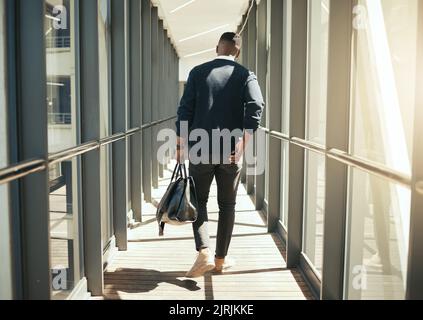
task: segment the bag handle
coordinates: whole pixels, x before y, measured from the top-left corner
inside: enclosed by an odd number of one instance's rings
[[[181,164],[177,163],[174,170],[172,175],[171,182],[175,181],[179,177],[181,177],[185,179],[187,178],[187,172],[186,168],[184,164]]]
[[[172,175],[171,182],[172,182],[178,178],[180,176],[182,176],[182,173],[179,162],[178,164],[176,164],[175,168]]]
[[[182,168],[181,173],[182,177],[185,179],[189,178],[188,177],[188,176],[185,164],[181,164],[180,167]],[[183,171],[183,176],[182,174]]]

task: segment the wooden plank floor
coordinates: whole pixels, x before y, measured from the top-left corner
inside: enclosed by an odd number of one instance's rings
[[[201,278],[189,279],[183,277],[196,258],[191,226],[176,227],[166,226],[164,238],[158,237],[158,228],[155,219],[155,207],[149,203],[144,205],[144,222],[129,231],[129,246],[127,252],[117,252],[105,273],[105,293],[103,299],[169,300],[220,300],[224,299],[237,300],[251,299],[256,300],[284,299],[297,300],[312,299],[311,292],[298,271],[294,269],[286,269],[285,251],[281,242],[275,235],[269,234],[260,213],[254,210],[254,206],[245,190],[241,187],[238,200],[235,230],[229,253],[236,261],[237,265],[225,274],[208,274]],[[216,199],[216,187],[213,185],[209,203],[209,228],[214,248],[218,217]],[[166,170],[165,178],[161,180],[159,189],[153,192],[155,202],[159,200],[169,182],[170,173]]]

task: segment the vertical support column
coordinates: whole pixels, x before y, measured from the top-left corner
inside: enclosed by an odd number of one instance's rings
[[[247,68],[249,67],[249,58],[248,54],[249,50],[248,27],[249,29],[248,22],[244,30],[242,36],[241,34],[242,40],[242,65]],[[240,176],[241,183],[245,183],[247,182],[246,173],[246,164],[245,157],[243,157],[243,163],[241,171],[241,178]],[[247,16],[245,16],[246,20]],[[244,19],[243,22],[244,24]]]
[[[165,42],[164,36],[163,21],[159,19],[158,36],[158,45],[159,67],[159,79],[158,86],[159,90],[158,107],[158,114],[159,120],[163,118],[164,114],[163,111],[163,107],[165,103],[163,93],[163,89],[165,89],[164,82],[164,40]],[[160,159],[158,166],[158,173],[159,177],[163,177],[163,163],[164,159]],[[162,126],[158,125],[160,126],[156,126],[159,131]]]
[[[172,46],[173,66],[172,73],[173,87],[173,91],[172,110],[171,115],[176,116],[177,112],[177,108],[179,104],[178,93],[179,80],[178,71],[178,60],[176,48],[175,46]],[[170,128],[174,128],[174,126],[175,120],[171,120],[170,124]]]
[[[80,68],[80,78],[81,84],[80,88],[81,100],[81,143],[100,139],[100,133],[99,58],[98,33],[98,4],[96,0],[80,1]],[[83,191],[84,233],[84,250],[85,272],[88,283],[88,290],[95,296],[99,296],[103,294],[104,281],[103,278],[103,255],[101,217],[101,201],[100,184],[101,180],[100,167],[100,150],[97,149],[82,156],[82,185]]]
[[[125,25],[126,23],[126,37],[127,41],[126,48],[127,70],[126,77],[127,84],[126,85],[127,90],[126,117],[126,128],[131,129],[131,67],[130,62],[131,64],[131,51],[130,46],[131,36],[130,32],[131,24],[131,15],[130,11],[131,7],[130,0],[126,0]],[[126,185],[127,193],[126,197],[127,209],[127,224],[128,226],[133,223],[132,198],[131,183],[132,179],[131,166],[131,138],[127,138],[126,145],[127,143],[126,154]]]
[[[175,47],[175,93],[177,105],[175,106],[175,110],[177,110],[177,106],[179,103],[180,94],[179,93],[179,57],[177,51]]]
[[[175,80],[174,87],[174,96],[175,94],[174,109],[173,114],[176,115],[179,102],[179,61],[178,54],[175,47],[174,48],[174,82]],[[172,124],[171,128],[173,128],[174,122],[176,121],[172,120]]]
[[[17,80],[18,76],[17,69],[18,59],[16,41],[16,35],[19,27],[16,22],[19,17],[16,13],[18,1],[12,0],[8,0],[3,2],[3,7],[5,20],[4,25],[6,32],[5,62],[7,66],[7,70],[5,75],[7,83],[6,100],[7,98],[6,112],[8,121],[7,130],[8,157],[9,163],[15,163],[19,162],[18,129],[18,100],[17,93],[18,84]],[[20,214],[20,208],[19,181],[9,182],[9,210],[11,239],[12,261],[11,269],[12,275],[8,282],[12,285],[12,295],[13,299],[23,299],[23,287],[22,252],[21,250],[24,240],[21,235],[21,219],[23,218]]]
[[[174,99],[177,100],[177,76],[176,78],[177,72],[177,56],[176,49],[173,45],[172,47],[173,65],[173,71],[172,78],[174,82],[173,91],[174,89],[173,93]],[[176,105],[175,108],[176,110]]]
[[[256,59],[257,76],[260,87],[262,92],[264,96],[267,90],[266,86],[267,68],[267,23],[267,0],[261,0],[257,8],[257,36]],[[261,175],[256,175],[256,179],[255,202],[256,210],[262,210],[264,205],[265,182],[265,175],[264,171]],[[267,106],[264,111],[263,116],[262,123],[265,124],[266,122]]]
[[[151,0],[142,0],[142,78],[142,93],[143,91],[142,100],[142,116],[144,124],[150,124],[152,117],[151,113],[152,89],[151,79],[152,77],[151,54],[152,49],[151,48]],[[142,131],[142,151],[143,149],[142,162],[143,166],[142,175],[144,198],[144,201],[151,202],[152,198],[151,191],[152,182],[151,171],[151,153],[152,147],[151,143],[152,137],[152,129],[149,128]]]
[[[326,140],[328,149],[334,148],[348,151],[350,89],[351,69],[352,19],[353,5],[352,0],[341,0],[331,2],[329,40],[329,56],[328,85],[327,125]],[[324,235],[323,266],[322,277],[321,298],[325,300],[330,299],[342,299],[344,260],[346,212],[347,200],[348,172],[347,167],[337,161],[327,158],[326,163],[326,181]]]
[[[164,27],[164,23],[162,31],[163,35],[162,43],[163,47],[162,56],[162,82],[163,88],[167,88],[168,83],[167,74],[167,50],[166,52],[167,46],[167,31]],[[163,119],[166,117],[167,113],[167,91],[166,89],[162,91],[161,117],[159,118]],[[166,164],[167,156],[165,153],[163,160],[162,158],[162,165],[159,169],[159,173],[161,178],[165,177],[164,176],[164,172],[166,168]],[[163,123],[158,126],[159,130],[163,129],[164,125]]]
[[[328,149],[335,148],[341,150],[348,151],[349,139],[349,116],[351,73],[353,0],[348,0],[331,1],[329,31],[329,58],[328,81],[327,126],[326,141]],[[323,262],[321,292],[321,299],[343,299],[343,291],[345,232],[347,205],[348,167],[339,162],[327,157],[326,162],[326,182],[325,205]]]
[[[281,130],[282,92],[281,88],[282,78],[282,57],[281,57],[283,38],[282,40],[283,16],[283,1],[271,1],[271,32],[269,60],[269,72],[268,115],[269,129],[280,132]],[[269,137],[269,148],[268,153],[269,165],[268,169],[271,174],[269,174],[268,217],[268,228],[271,232],[275,230],[280,216],[280,195],[281,163],[281,140]]]
[[[176,115],[176,106],[177,106],[175,94],[175,78],[174,76],[175,72],[175,68],[174,47],[172,42],[170,42],[169,51],[170,66],[169,71],[170,86],[171,90],[170,89],[169,110],[169,117]],[[172,128],[175,121],[176,120],[169,120],[167,126],[167,128]],[[169,151],[169,161],[171,161],[173,156]]]
[[[244,64],[244,43],[245,37],[244,39],[244,35],[245,34],[241,35],[241,47],[240,54],[238,58],[240,64]],[[244,14],[242,17],[240,25],[238,26],[237,33],[238,33],[238,35],[241,30],[241,28],[245,20],[246,15]]]
[[[176,100],[175,109],[173,114],[176,115],[177,113],[177,108],[179,104],[181,96],[180,93],[180,78],[179,57],[177,51],[175,47],[175,92]],[[172,127],[170,128],[174,128],[174,124],[175,122],[173,119],[172,123]]]
[[[409,253],[407,278],[406,297],[408,299],[419,300],[423,299],[423,229],[423,150],[419,138],[423,136],[423,91],[420,89],[423,85],[423,3],[419,1],[417,41],[418,41],[417,49],[416,92],[414,135],[413,164],[413,172],[410,225]]]
[[[169,91],[167,97],[166,113],[166,117],[170,117],[171,110],[172,108],[171,103],[172,105],[172,86],[171,69],[172,65],[170,64],[172,63],[171,56],[171,51],[172,45],[170,41],[169,35],[168,33],[167,44],[167,78]],[[165,169],[167,169],[170,159],[170,153],[168,153],[167,156]],[[166,124],[165,122],[165,127],[169,127],[170,120],[169,122],[168,120]]]
[[[128,22],[127,16],[128,12],[128,0],[121,1],[111,1],[112,25],[111,35],[112,37],[112,43],[111,47],[112,51],[112,103],[113,125],[113,133],[125,132],[127,129],[129,91],[128,88],[129,83],[128,78]],[[128,142],[126,139],[121,141],[116,142],[113,147],[113,195],[114,229],[117,247],[120,251],[127,250],[127,215],[128,211],[127,194],[127,183],[128,175],[127,160]]]
[[[256,67],[257,38],[257,26],[256,21],[257,7],[256,0],[253,0],[254,2],[253,8],[252,8],[248,22],[248,45],[249,43],[248,52],[248,66],[250,70],[255,73],[257,72]],[[246,188],[248,194],[253,194],[255,187],[255,175],[246,175]],[[256,149],[255,146],[256,141],[255,136],[249,147]]]
[[[130,0],[130,87],[130,122],[131,128],[141,127],[142,123],[141,107],[142,101],[141,89],[142,85],[141,80],[141,9],[141,2],[138,0]],[[133,214],[136,221],[141,221],[142,215],[142,169],[141,146],[142,145],[141,134],[132,135],[130,146],[131,152],[131,201]]]
[[[169,88],[170,88],[169,92],[168,113],[168,117],[171,117],[174,113],[173,111],[175,107],[174,106],[174,94],[173,90],[174,86],[173,80],[174,82],[173,75],[173,46],[171,42],[171,39],[169,37],[169,48],[168,52],[169,58]],[[169,120],[166,125],[167,128],[171,127],[171,121]],[[169,163],[172,155],[171,155],[169,151],[168,158],[168,165]]]
[[[307,41],[307,0],[296,0],[292,2],[292,39],[296,40],[292,41],[291,66],[291,84],[290,125],[291,136],[304,139],[305,135],[305,117],[306,95]],[[287,265],[289,269],[299,264],[299,259],[302,248],[302,228],[303,206],[304,180],[304,149],[291,144],[289,152],[289,185],[288,218],[287,253]],[[281,154],[280,148],[277,154]],[[279,119],[281,119],[281,115],[278,115]]]
[[[48,153],[46,99],[46,64],[44,30],[45,5],[43,0],[18,0],[16,8],[19,37],[17,57],[18,71],[18,83],[19,131],[20,139],[19,161],[35,158],[47,159]],[[49,300],[51,295],[51,276],[49,258],[49,192],[48,169],[23,178],[21,184],[21,210],[22,232],[25,236],[22,242],[24,299]]]
[[[162,109],[163,111],[162,118],[167,118],[169,111],[169,96],[170,92],[169,88],[169,44],[168,31],[164,29],[163,56],[163,81],[164,87],[163,85],[164,90],[162,92],[164,98],[163,103]],[[164,175],[164,171],[167,167],[168,158],[168,154],[166,152],[163,165],[163,170],[161,173],[161,177],[165,176]],[[159,128],[162,129],[168,124],[167,123],[160,124]]]
[[[171,51],[172,45],[169,37],[169,33],[167,31],[167,51],[166,49],[167,55],[167,86],[169,89],[167,94],[166,113],[166,118],[169,117],[171,112],[172,106],[171,107],[172,101],[172,84],[171,67],[172,69]],[[167,169],[170,159],[170,154],[169,152],[167,153],[165,169]],[[170,121],[167,121],[164,125],[165,128],[169,127]]]
[[[152,9],[151,26],[151,46],[152,50],[151,55],[152,60],[151,61],[152,101],[151,99],[152,107],[152,121],[156,121],[159,120],[158,110],[159,106],[158,99],[159,101],[159,64],[158,37],[159,32],[158,9],[157,7],[153,7]],[[156,125],[152,129],[152,151],[151,158],[152,164],[151,168],[152,184],[154,188],[158,188],[158,181],[159,171],[158,166],[157,155],[158,145],[157,140],[158,130]]]

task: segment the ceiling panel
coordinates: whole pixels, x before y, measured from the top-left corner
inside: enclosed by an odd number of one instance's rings
[[[220,36],[223,32],[231,31],[235,32],[238,26],[241,22],[242,16],[246,11],[248,7],[248,0],[153,0],[153,3],[159,7],[159,13],[169,31],[170,35],[175,46],[182,61],[183,68],[181,76],[182,78],[186,77],[185,69],[189,69],[200,63],[207,61],[216,56],[214,49]]]

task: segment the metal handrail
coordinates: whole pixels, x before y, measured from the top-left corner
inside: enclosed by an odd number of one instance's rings
[[[26,173],[28,172],[28,174],[44,170],[46,167],[45,160],[36,159],[34,160],[30,160],[19,163],[13,166],[8,167],[0,170],[0,184],[7,183],[20,178]]]
[[[52,165],[92,151],[98,149],[103,146],[125,139],[144,130],[171,120],[176,118],[176,116],[152,122],[137,128],[133,128],[123,133],[118,133],[98,141],[92,141],[49,155],[48,160],[36,159],[25,161],[5,168],[0,170],[0,185],[19,179],[35,172],[41,171]],[[283,133],[260,127],[264,132],[275,138],[289,142],[304,149],[325,155],[330,158],[355,168],[357,168],[371,174],[379,176],[405,186],[411,188],[411,177],[380,164],[351,155],[344,151],[333,149],[327,150],[321,145],[295,137],[290,137]],[[417,191],[423,194],[423,182],[417,182],[416,187]]]
[[[176,116],[173,116],[171,117],[156,121],[150,123],[142,126],[141,129],[144,130],[150,128],[154,126],[159,125],[168,121],[173,120],[171,119],[176,119]]]
[[[141,129],[142,128],[137,127],[132,129],[131,129],[127,131],[127,137],[129,137],[138,133]]]
[[[411,189],[411,177],[381,164],[367,160],[348,154],[347,152],[336,149],[327,150],[324,146],[295,137],[289,137],[288,135],[278,132],[270,130],[267,128],[260,127],[261,130],[273,137],[278,139],[283,140],[300,147],[306,150],[322,154],[332,159],[363,171],[389,180],[407,187]],[[423,182],[420,182],[422,186],[421,191],[423,195]]]
[[[292,138],[291,139],[291,143],[308,150],[311,151],[325,155],[326,153],[327,152],[325,147],[316,143],[311,142],[306,140],[295,137],[294,137]]]
[[[115,142],[122,140],[126,138],[126,133],[118,133],[108,137],[104,138],[99,141],[99,144],[101,147],[106,146]]]
[[[264,127],[259,127],[259,129],[263,131],[271,136],[272,136],[278,139],[288,141],[286,142],[290,142],[290,137],[287,135],[283,133],[276,131],[274,131]]]
[[[51,165],[64,161],[100,148],[107,145],[123,140],[144,130],[171,120],[176,118],[176,116],[175,116],[152,122],[143,126],[130,129],[128,131],[115,134],[97,141],[90,141],[80,145],[49,155],[47,160],[43,159],[37,159],[24,161],[8,167],[0,169],[0,185],[19,179],[33,173],[47,169]]]
[[[29,169],[35,167],[35,166],[44,165],[44,160],[34,159],[30,160],[29,160],[21,162],[17,164],[0,170],[0,176],[5,176],[13,174],[23,170]]]
[[[72,158],[76,156],[81,155],[99,148],[98,147],[98,142],[95,141],[91,141],[78,146],[67,149],[57,153],[51,154],[48,159],[49,166],[54,164],[59,163]]]
[[[408,187],[411,187],[411,177],[407,175],[394,170],[387,167],[381,164],[353,156],[343,151],[335,149],[332,149],[327,152],[328,157],[343,163],[371,174],[377,175]]]
[[[40,165],[31,169],[27,169],[24,171],[13,175],[0,178],[0,185],[8,183],[19,179],[34,173],[42,171],[46,169],[48,167],[44,164],[42,165]]]

